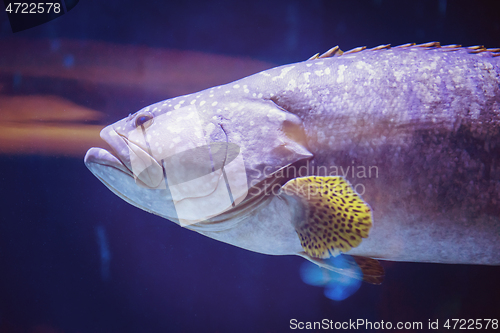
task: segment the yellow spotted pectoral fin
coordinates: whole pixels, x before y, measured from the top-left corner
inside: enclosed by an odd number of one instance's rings
[[[308,255],[314,258],[328,258],[346,252],[360,244],[363,238],[367,238],[372,225],[372,216],[370,208],[353,189],[349,182],[342,177],[325,177],[312,176],[291,179],[282,187],[282,194],[297,198],[303,205],[305,209],[305,214],[302,221],[295,221],[294,226],[304,250]]]

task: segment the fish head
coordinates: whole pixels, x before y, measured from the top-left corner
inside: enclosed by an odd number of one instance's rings
[[[113,153],[100,148],[90,148],[85,158],[86,165],[106,186],[123,199],[135,206],[183,225],[189,225],[210,219],[229,211],[235,216],[249,196],[249,190],[293,163],[313,156],[306,148],[305,137],[300,118],[280,108],[269,98],[254,98],[242,96],[235,93],[231,95],[221,89],[217,91],[209,90],[160,102],[144,108],[126,118],[104,128],[100,136],[113,148]]]

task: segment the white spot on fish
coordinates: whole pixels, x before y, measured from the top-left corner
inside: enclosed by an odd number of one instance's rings
[[[296,81],[292,79],[290,80],[289,81],[286,89],[288,90],[292,90],[296,88],[297,86]]]
[[[404,75],[404,71],[396,71],[394,72],[394,76],[395,76],[397,81],[400,82],[403,75]]]
[[[179,104],[178,104],[174,106],[174,109],[179,109],[181,105]]]
[[[358,61],[356,64],[356,68],[359,69],[363,69],[365,67],[365,63],[362,61]]]
[[[257,98],[261,99],[263,96],[262,92],[261,94],[260,92],[257,96]]]
[[[322,60],[321,62],[315,62],[316,65],[323,65],[323,64]]]
[[[224,92],[227,94],[229,94],[231,92],[228,90]]]
[[[309,77],[311,73],[310,72],[307,72],[303,73],[304,78],[306,82],[309,82]]]
[[[168,130],[171,132],[175,133],[179,133],[184,130],[183,129],[183,128],[168,126],[167,129]]]
[[[208,123],[208,124],[205,128],[206,135],[208,136],[212,133],[215,128],[215,125],[212,123]]]
[[[205,101],[201,101],[199,105],[202,106],[206,103]]]
[[[267,117],[272,121],[277,120],[275,121],[281,122],[285,120],[286,120],[286,115],[282,112],[281,111],[272,109],[268,112]]]
[[[237,89],[241,86],[239,84],[235,84],[233,87],[235,89]]]
[[[219,103],[216,101],[212,103],[212,106],[215,106]]]
[[[296,66],[290,66],[286,67],[282,69],[281,70],[281,74],[278,76],[273,77],[272,80],[274,81],[278,79],[283,79],[285,75],[295,67]]]
[[[470,108],[469,113],[471,114],[471,118],[474,119],[478,119],[480,114],[481,108],[476,102],[472,102]]]
[[[329,75],[331,73],[330,68],[327,67],[324,71],[325,74]]]
[[[196,103],[196,99],[194,99],[189,103],[192,105]]]
[[[344,80],[344,76],[343,74],[344,72],[347,68],[348,67],[344,65],[340,65],[337,72],[338,77],[337,78],[337,83],[342,83]]]

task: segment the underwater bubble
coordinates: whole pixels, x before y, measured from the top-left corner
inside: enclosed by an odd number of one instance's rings
[[[354,262],[354,261],[351,256],[345,255],[339,255],[335,257],[331,257],[328,259],[324,261],[326,261],[331,264],[335,267],[341,269],[351,269],[351,268],[359,270],[359,268]]]
[[[12,85],[15,90],[17,90],[19,88],[20,88],[22,81],[22,74],[18,72],[17,72],[13,75],[12,80],[13,78]]]
[[[63,66],[67,68],[70,68],[74,66],[75,60],[74,56],[72,54],[68,54],[64,56],[63,62]]]
[[[347,274],[341,274],[336,272],[330,271],[330,280],[325,288],[324,293],[327,298],[337,301],[343,300],[354,294],[361,286],[361,280],[355,277],[361,277],[362,273],[359,267],[351,257],[346,255],[340,255],[328,261],[335,267],[343,270]]]
[[[323,286],[329,282],[330,278],[328,272],[328,270],[320,268],[319,266],[310,262],[304,262],[301,267],[300,272],[301,277],[304,283],[314,286]]]
[[[54,39],[53,38],[50,42],[50,48],[52,52],[57,51],[61,48],[61,44],[60,40]]]
[[[96,227],[97,241],[99,246],[101,259],[101,276],[103,281],[108,281],[110,278],[110,266],[111,254],[109,249],[109,245],[107,240],[105,227],[101,225]]]
[[[326,286],[324,292],[325,296],[330,299],[337,301],[343,300],[354,294],[361,286],[361,280],[334,272],[331,272],[332,279]]]
[[[336,257],[327,259],[325,261],[339,270],[338,272],[325,269],[318,266],[310,262],[303,263],[300,272],[302,280],[307,284],[314,286],[324,286],[325,288],[324,293],[327,298],[337,301],[343,300],[354,294],[360,287],[361,283],[362,272],[352,257],[345,255],[340,255]]]

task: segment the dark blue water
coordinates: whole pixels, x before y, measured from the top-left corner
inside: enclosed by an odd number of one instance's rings
[[[386,270],[386,280],[381,286],[363,285],[354,295],[339,303],[325,298],[322,288],[305,285],[299,274],[302,258],[268,256],[247,251],[212,240],[131,206],[109,191],[84,166],[82,157],[0,154],[0,332],[282,332],[290,330],[290,320],[319,321],[325,318],[338,321],[363,319],[380,322],[419,321],[426,327],[429,320],[464,319],[500,319],[500,267],[381,262]],[[0,13],[0,36],[2,40],[60,38],[196,51],[257,59],[277,64],[303,60],[338,44],[345,50],[362,45],[397,44],[438,40],[443,44],[483,45],[500,48],[500,7],[496,1],[302,1],[181,1],[104,1],[82,0],[73,10],[52,22],[15,34],[11,33],[5,13]],[[71,80],[25,77],[0,72],[0,94],[45,94],[60,95],[81,105],[109,112],[102,125],[115,121],[148,104],[171,96],[160,96],[153,92],[87,85]],[[78,55],[65,59],[65,65],[71,67]],[[1,48],[0,55],[12,51]]]

